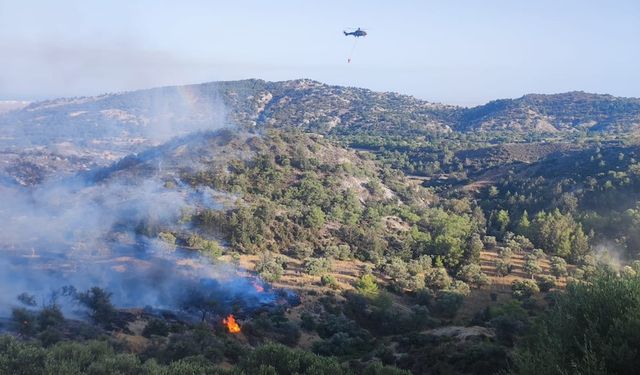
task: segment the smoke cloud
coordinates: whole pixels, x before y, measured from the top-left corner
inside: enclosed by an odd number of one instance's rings
[[[218,210],[233,202],[234,197],[208,188],[193,188],[179,180],[179,170],[202,168],[202,161],[210,162],[221,155],[215,148],[230,133],[214,133],[226,127],[224,107],[211,86],[205,92],[190,88],[173,88],[145,91],[103,98],[88,98],[70,106],[67,99],[62,107],[52,103],[40,103],[31,108],[57,118],[69,119],[58,127],[16,122],[26,140],[50,147],[61,140],[85,147],[107,147],[115,134],[123,141],[142,136],[151,145],[164,144],[123,158],[109,167],[63,175],[52,175],[37,185],[0,184],[0,268],[0,314],[7,314],[17,303],[16,296],[24,292],[35,295],[39,302],[47,302],[55,291],[69,284],[81,291],[98,285],[113,293],[113,302],[119,307],[145,307],[178,309],[187,291],[197,288],[224,301],[241,300],[247,307],[272,302],[275,298],[274,291],[260,292],[252,285],[258,281],[229,264],[217,263],[195,251],[169,246],[154,235],[160,230],[170,232],[192,230],[179,219],[185,212],[205,209]],[[81,115],[90,118],[98,124],[87,131],[76,131],[85,121],[75,122]],[[63,306],[67,312],[73,311],[73,306]],[[70,113],[83,112],[70,118]]]

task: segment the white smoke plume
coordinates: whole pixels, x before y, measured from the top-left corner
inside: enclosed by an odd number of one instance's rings
[[[114,304],[123,307],[177,308],[184,293],[191,287],[198,286],[219,295],[222,300],[241,299],[248,304],[269,302],[274,296],[270,293],[259,293],[252,285],[255,280],[240,276],[234,266],[215,263],[194,251],[171,248],[139,228],[150,223],[166,231],[187,230],[179,220],[185,210],[221,209],[220,195],[230,202],[233,198],[207,188],[194,189],[178,180],[177,168],[201,169],[197,157],[188,157],[196,143],[204,150],[215,146],[215,142],[207,143],[206,139],[215,137],[214,131],[226,128],[224,107],[212,87],[207,85],[205,92],[193,89],[173,88],[138,92],[119,97],[98,98],[79,101],[78,108],[69,108],[68,101],[60,107],[55,103],[34,106],[56,119],[69,119],[69,111],[90,108],[89,118],[98,120],[99,129],[90,129],[72,137],[73,129],[82,123],[61,123],[58,129],[51,125],[45,130],[37,124],[21,124],[21,136],[48,147],[70,136],[69,142],[88,146],[109,144],[114,133],[124,141],[133,136],[143,136],[152,146],[162,142],[166,144],[123,159],[111,167],[65,176],[51,176],[35,186],[22,186],[18,184],[0,184],[0,278],[0,314],[6,314],[11,307],[17,304],[16,296],[24,292],[34,295],[42,302],[63,286],[71,285],[81,291],[96,285],[112,292]],[[50,114],[57,108],[65,108],[62,115]],[[216,150],[210,150],[209,157],[217,158]],[[135,111],[135,118],[128,117],[127,111]],[[178,147],[174,145],[176,137],[181,137]],[[167,180],[177,182],[168,187]]]

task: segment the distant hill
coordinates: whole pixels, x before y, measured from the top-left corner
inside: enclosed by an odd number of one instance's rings
[[[231,116],[243,125],[285,127],[295,127],[320,133],[350,131],[395,131],[416,129],[425,131],[451,131],[458,115],[459,107],[432,103],[420,100],[410,96],[386,92],[376,92],[366,89],[326,85],[315,81],[302,79],[282,82],[266,82],[259,80],[220,83],[219,86],[229,106]],[[243,87],[244,91],[238,90],[239,86]]]
[[[10,100],[0,100],[0,114],[19,109],[23,108],[29,104],[30,103],[26,101]]]
[[[640,128],[640,98],[625,98],[580,92],[570,92],[568,93],[548,95],[530,94],[517,99],[506,99],[493,101],[484,105],[464,110],[458,126],[458,130],[504,130],[527,131],[551,131],[577,129],[585,129],[595,131],[628,131]]]
[[[526,95],[521,98],[497,100],[475,108],[465,108],[427,102],[410,96],[350,87],[332,86],[305,79],[291,81],[273,82],[254,80],[219,82],[160,88],[91,97],[58,99],[32,103],[23,108],[0,115],[0,139],[11,139],[12,144],[26,135],[31,144],[38,144],[42,141],[91,141],[97,139],[137,139],[137,143],[149,140],[164,141],[172,136],[185,134],[195,130],[212,130],[226,124],[232,124],[246,128],[294,128],[319,133],[369,133],[373,132],[407,134],[418,132],[432,132],[513,130],[519,132],[541,132],[577,129],[587,129],[593,131],[630,131],[640,127],[640,99],[616,97],[578,92],[549,95]]]
[[[180,135],[196,130],[211,130],[226,124],[232,124],[246,128],[265,127],[294,128],[326,134],[333,130],[365,131],[378,130],[416,129],[432,131],[450,131],[459,108],[430,103],[408,96],[391,93],[378,93],[365,89],[331,86],[308,80],[269,82],[258,80],[245,80],[160,88],[91,97],[58,99],[34,103],[19,111],[12,112],[0,117],[2,135],[17,138],[27,133],[31,141],[37,144],[42,140],[57,139],[61,141],[115,137],[163,139],[167,135]]]

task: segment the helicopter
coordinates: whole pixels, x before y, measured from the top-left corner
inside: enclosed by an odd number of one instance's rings
[[[367,35],[367,32],[361,29],[362,28],[357,28],[357,30],[349,32],[345,31],[343,31],[344,35],[347,36],[351,36],[349,35],[356,37],[363,37]]]

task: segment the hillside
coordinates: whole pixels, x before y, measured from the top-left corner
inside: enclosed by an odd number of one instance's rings
[[[37,284],[21,283],[27,296],[44,294],[43,287],[67,293],[69,285],[86,294],[93,283],[107,286],[118,311],[91,320],[97,326],[87,339],[106,335],[121,347],[167,364],[193,356],[203,355],[210,363],[239,362],[231,347],[246,353],[270,340],[339,359],[359,374],[361,368],[383,363],[422,373],[426,364],[416,352],[447,350],[449,343],[456,342],[456,350],[438,359],[439,366],[455,366],[461,372],[468,372],[456,362],[456,356],[483,349],[487,339],[496,352],[486,366],[500,370],[507,347],[495,339],[497,330],[489,321],[476,321],[471,329],[463,328],[477,311],[491,303],[490,295],[497,294],[501,304],[512,300],[511,282],[547,275],[552,252],[535,251],[526,237],[510,235],[498,241],[487,235],[484,214],[476,203],[467,199],[440,199],[424,188],[410,183],[402,173],[386,168],[367,153],[350,150],[321,135],[273,129],[259,135],[225,130],[181,137],[122,159],[107,167],[96,167],[68,179],[36,182],[27,189],[2,190],[12,197],[5,212],[21,212],[20,222],[55,222],[38,228],[20,228],[11,215],[1,237],[12,250],[7,274],[14,280],[37,274],[40,267],[57,270],[39,276]],[[40,324],[16,327],[22,335],[35,338],[50,334],[52,342],[81,340],[77,321],[56,320],[53,334]],[[241,335],[228,334],[219,321],[232,311],[243,325]],[[206,294],[199,293],[185,305],[191,280],[207,274]],[[14,310],[27,322],[43,313],[33,305]],[[159,314],[152,308],[159,298],[170,313]],[[54,305],[65,307],[69,298],[65,293]],[[48,200],[51,190],[57,196],[55,203]],[[218,290],[217,276],[226,282]],[[190,341],[202,343],[178,349]],[[86,220],[80,223],[73,220],[78,214]],[[202,314],[202,321],[193,318],[193,312]],[[162,324],[171,325],[171,331],[162,331]],[[208,347],[219,347],[222,352],[211,352]],[[284,300],[279,292],[294,296]],[[14,304],[7,294],[6,306]],[[2,328],[14,329],[11,321]],[[54,211],[55,219],[45,216]]]
[[[71,359],[81,369],[116,363],[132,373],[247,373],[303,373],[301,367],[337,374],[490,374],[509,371],[521,358],[514,355],[526,344],[528,330],[555,307],[555,299],[605,273],[631,279],[639,274],[640,149],[628,130],[634,129],[634,100],[575,93],[547,96],[532,95],[469,109],[427,103],[407,96],[325,85],[307,80],[274,83],[252,80],[165,88],[35,103],[5,114],[0,162],[0,241],[4,284],[18,286],[0,296],[0,328],[19,338],[0,337],[0,353],[38,353],[38,367],[67,365],[57,351],[94,351],[97,364]],[[591,132],[572,132],[586,118],[599,120]],[[26,363],[15,363],[0,355],[0,369],[23,369]]]
[[[23,108],[29,104],[29,102],[25,101],[19,101],[13,100],[9,101],[5,100],[5,101],[0,100],[0,114],[16,110]]]
[[[327,85],[314,81],[302,79],[293,81],[271,82],[252,80],[207,83],[195,85],[167,87],[91,97],[52,100],[32,103],[21,109],[0,115],[1,139],[21,142],[21,134],[30,134],[30,144],[40,144],[45,140],[88,142],[92,139],[110,139],[109,145],[115,149],[132,148],[140,142],[165,140],[167,135],[205,129],[230,124],[248,129],[269,127],[292,128],[319,133],[356,134],[393,132],[397,134],[414,134],[480,131],[548,132],[574,130],[586,130],[606,132],[634,130],[640,123],[640,99],[616,97],[578,92],[550,95],[526,95],[522,98],[497,100],[474,108],[467,108],[431,103],[408,96],[394,93],[381,93],[365,89]]]
[[[325,85],[311,80],[300,80],[280,82],[267,82],[259,80],[216,82],[194,85],[169,87],[89,97],[53,100],[33,103],[22,109],[0,117],[3,135],[19,142],[21,134],[29,134],[31,143],[55,140],[89,141],[95,138],[138,138],[142,141],[166,139],[166,134],[183,133],[231,124],[245,128],[279,127],[326,133],[334,128],[366,131],[403,128],[436,131],[449,131],[456,107],[433,104],[407,96],[391,93],[377,93],[369,90]]]
[[[546,95],[530,94],[517,99],[506,99],[493,101],[484,105],[469,109],[464,111],[458,129],[463,130],[505,130],[549,132],[571,130],[610,131],[630,131],[640,128],[640,99],[634,98],[620,98],[609,95],[602,95],[579,92],[570,92],[562,94]]]

